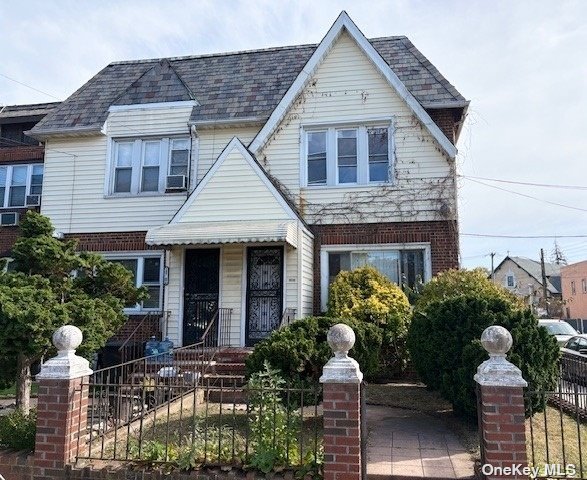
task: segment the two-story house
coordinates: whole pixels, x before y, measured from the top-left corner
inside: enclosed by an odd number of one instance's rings
[[[395,282],[412,284],[458,264],[458,241],[455,148],[468,103],[405,36],[367,39],[343,11],[318,45],[303,45],[212,55],[116,62],[107,66],[34,127],[30,133],[47,144],[42,212],[50,217],[59,233],[79,239],[80,249],[97,251],[133,270],[137,284],[147,286],[151,298],[129,308],[128,314],[142,315],[151,311],[167,311],[164,330],[177,345],[194,343],[217,312],[223,312],[222,341],[234,346],[250,346],[279,326],[284,317],[294,314],[298,318],[325,311],[330,282],[339,271],[371,264]]]
[[[19,216],[28,209],[38,209],[40,205],[43,179],[43,170],[44,148],[37,140],[24,133],[29,130],[49,112],[55,108],[59,103],[45,103],[24,105],[0,106],[0,258],[9,257],[11,248],[19,232],[18,226]]]

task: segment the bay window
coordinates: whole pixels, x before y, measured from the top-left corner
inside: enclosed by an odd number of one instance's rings
[[[391,127],[379,125],[360,125],[358,126],[319,128],[315,129],[308,127],[304,130],[305,158],[304,169],[302,177],[302,185],[314,186],[359,185],[389,182],[392,177],[390,173],[393,163],[391,146],[392,142]]]
[[[189,173],[190,138],[158,138],[156,139],[124,139],[112,141],[112,170],[110,179],[109,194],[141,194],[166,193],[167,176],[183,176],[187,178]],[[187,185],[187,182],[180,182],[181,185]],[[174,186],[174,190],[182,189]]]

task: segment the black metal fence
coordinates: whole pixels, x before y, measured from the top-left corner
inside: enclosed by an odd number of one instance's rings
[[[114,382],[100,375],[89,384],[90,398],[87,432],[81,432],[77,455],[78,461],[97,460],[136,462],[143,464],[170,464],[184,471],[202,467],[249,467],[265,473],[278,468],[292,468],[303,474],[318,472],[321,467],[322,423],[321,392],[319,385],[270,388],[252,384],[242,385],[237,380],[199,381],[195,376],[164,376],[161,382]]]
[[[528,405],[542,405],[541,411],[537,412],[530,411],[530,416],[526,423],[527,450],[530,464],[537,469],[537,478],[554,478],[558,477],[587,479],[587,360],[577,355],[563,353],[561,358],[559,382],[556,388],[550,392],[529,391],[525,393]]]

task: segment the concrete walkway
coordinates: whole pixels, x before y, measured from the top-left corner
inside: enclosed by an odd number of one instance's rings
[[[390,407],[367,405],[367,424],[369,430],[367,456],[367,473],[370,480],[412,477],[442,479],[461,479],[473,477],[474,462],[471,454],[467,452],[458,439],[440,420],[420,412]]]

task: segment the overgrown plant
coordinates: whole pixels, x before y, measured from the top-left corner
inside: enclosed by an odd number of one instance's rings
[[[280,375],[280,371],[271,367],[269,363],[265,360],[263,370],[255,373],[251,376],[247,384],[247,389],[249,393],[249,405],[250,409],[249,426],[251,434],[252,454],[250,461],[250,466],[264,473],[268,473],[274,470],[301,463],[299,443],[298,439],[300,431],[299,427],[300,419],[298,413],[289,409],[289,405],[284,405],[282,395],[286,382]]]
[[[37,415],[36,410],[32,409],[28,414],[24,414],[21,410],[16,410],[6,415],[0,416],[0,446],[11,448],[18,450],[22,450],[33,451],[35,446],[36,422]]]

